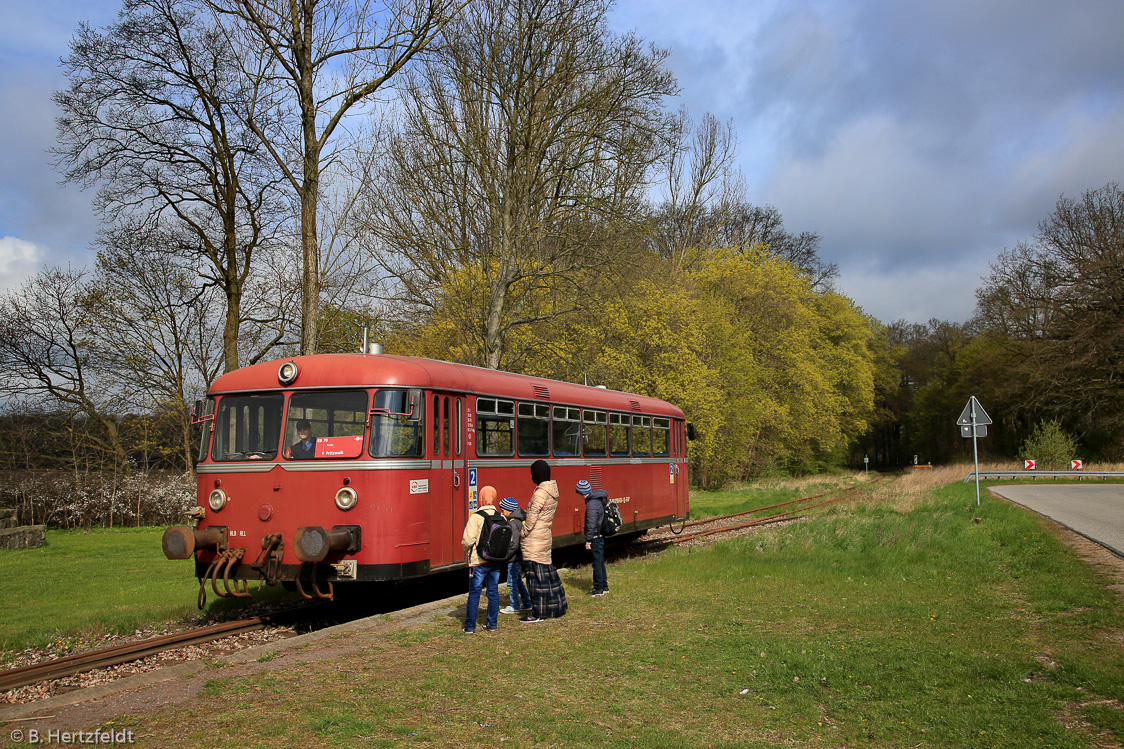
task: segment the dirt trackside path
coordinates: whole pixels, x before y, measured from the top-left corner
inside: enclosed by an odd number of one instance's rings
[[[339,659],[361,651],[370,639],[384,636],[390,632],[424,624],[446,617],[453,621],[463,618],[464,594],[388,614],[383,614],[244,650],[206,662],[193,661],[44,700],[0,708],[0,723],[5,723],[0,735],[0,745],[11,744],[12,730],[37,729],[43,736],[48,730],[71,731],[91,731],[120,716],[142,714],[171,708],[198,698],[208,681],[290,669],[303,663]]]

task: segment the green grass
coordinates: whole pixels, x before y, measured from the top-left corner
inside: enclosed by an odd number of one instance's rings
[[[690,515],[692,521],[738,513],[771,506],[837,489],[841,486],[853,486],[855,482],[842,477],[838,477],[833,480],[828,479],[793,482],[794,486],[760,486],[728,491],[692,491]],[[786,508],[779,508],[775,512],[781,512]]]
[[[0,633],[0,649],[10,652],[29,647],[50,648],[60,655],[88,646],[107,633],[123,634],[171,620],[180,620],[197,616],[196,599],[198,588],[191,560],[166,560],[161,550],[162,527],[81,531],[48,530],[43,548],[0,551],[0,610],[4,611]],[[218,599],[209,591],[207,611],[222,611],[245,605],[239,600]],[[255,593],[255,601],[267,593]]]
[[[530,627],[502,617],[500,633],[462,636],[457,617],[442,618],[427,627],[362,639],[358,654],[281,671],[214,681],[198,703],[134,720],[155,746],[287,746],[300,745],[581,747],[769,747],[779,745],[914,747],[1088,747],[1119,744],[1124,694],[1124,616],[1119,598],[1032,514],[990,498],[977,510],[973,485],[953,484],[904,512],[873,502],[834,509],[813,520],[703,548],[684,549],[610,565],[611,595],[590,600],[588,568],[564,571],[571,612],[559,621]],[[714,515],[746,499],[706,495],[694,501]]]

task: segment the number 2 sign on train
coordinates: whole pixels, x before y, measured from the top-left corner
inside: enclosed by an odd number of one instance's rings
[[[630,540],[648,529],[685,519],[689,511],[686,453],[687,426],[681,409],[655,398],[440,361],[375,353],[311,355],[241,368],[217,378],[195,416],[203,428],[197,469],[198,505],[190,513],[191,525],[167,528],[161,545],[168,559],[193,559],[203,608],[207,583],[220,596],[248,597],[252,579],[295,588],[306,598],[333,598],[336,583],[404,580],[467,566],[459,541],[480,487],[488,485],[525,503],[533,491],[528,467],[539,458],[548,461],[562,493],[552,527],[557,547],[584,543],[584,498],[571,489],[583,478],[619,504],[625,524],[616,538]]]

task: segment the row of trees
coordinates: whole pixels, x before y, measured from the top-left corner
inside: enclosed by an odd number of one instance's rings
[[[1124,459],[1124,191],[1114,182],[1074,198],[1061,197],[1052,213],[1041,222],[1035,236],[1001,253],[976,293],[977,305],[972,319],[963,324],[935,320],[925,325],[896,323],[886,328],[887,349],[900,373],[899,381],[879,394],[879,412],[874,429],[855,449],[868,451],[884,464],[905,464],[913,454],[941,462],[964,454],[966,447],[951,423],[972,394],[979,398],[995,422],[981,446],[994,456],[1017,457],[1024,442],[1046,423],[1076,436],[1081,458],[1117,461]]]
[[[394,350],[647,392],[681,402],[703,426],[699,463],[708,484],[769,465],[824,460],[857,433],[869,408],[868,322],[830,288],[837,269],[819,260],[817,235],[788,233],[776,208],[749,205],[733,162],[736,140],[732,129],[705,115],[698,124],[667,106],[677,87],[664,65],[667,53],[632,35],[610,33],[605,0],[393,0],[379,7],[336,0],[279,4],[257,0],[126,0],[116,24],[78,30],[64,64],[70,85],[60,93],[58,165],[67,180],[94,187],[103,222],[93,269],[48,269],[0,301],[0,363],[11,376],[0,387],[26,407],[79,416],[106,464],[154,463],[121,426],[125,414],[168,415],[174,421],[175,464],[190,468],[193,449],[187,406],[218,374],[266,357],[355,348],[361,325],[375,329]],[[375,102],[393,76],[394,98]],[[685,345],[674,368],[666,356]]]
[[[1061,418],[1084,435],[1084,446],[1107,457],[1120,441],[1119,191],[1114,184],[1058,208],[1035,239],[999,257],[971,324],[880,325],[832,288],[837,269],[819,258],[819,236],[787,232],[776,208],[750,205],[734,162],[736,138],[731,126],[667,109],[677,84],[664,67],[667,52],[608,29],[606,0],[391,0],[380,7],[341,0],[181,0],[126,0],[117,23],[101,29],[79,28],[64,64],[70,85],[60,93],[58,164],[66,179],[94,187],[103,222],[92,269],[49,268],[0,300],[0,389],[25,413],[49,414],[83,427],[71,459],[129,470],[130,465],[191,468],[194,442],[187,407],[220,373],[268,357],[356,348],[361,327],[373,329],[389,350],[596,384],[663,397],[681,405],[700,431],[691,453],[695,477],[706,487],[769,469],[808,470],[873,453],[882,465],[905,464],[913,453],[941,461],[960,449],[950,420],[972,393],[1002,422],[993,449],[1008,453],[1041,418]],[[171,449],[150,450],[147,435],[157,433]],[[5,461],[36,463],[13,449]],[[1058,386],[1062,376],[1081,382],[1074,390]]]

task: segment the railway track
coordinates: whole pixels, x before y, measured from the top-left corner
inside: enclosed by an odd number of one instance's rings
[[[95,650],[0,672],[0,692],[40,682],[136,661],[167,650],[194,645],[287,623],[305,614],[310,607],[306,606],[269,615],[222,623],[169,635],[151,638],[128,644]]]
[[[799,519],[805,512],[841,501],[847,493],[852,492],[859,487],[849,487],[844,489],[834,490],[727,515],[686,522],[679,531],[661,529],[657,534],[638,539],[631,544],[633,552],[644,553],[722,533],[727,533]],[[771,515],[742,522],[737,521],[748,516],[784,507],[792,508]],[[696,529],[693,533],[685,534],[686,529]]]

